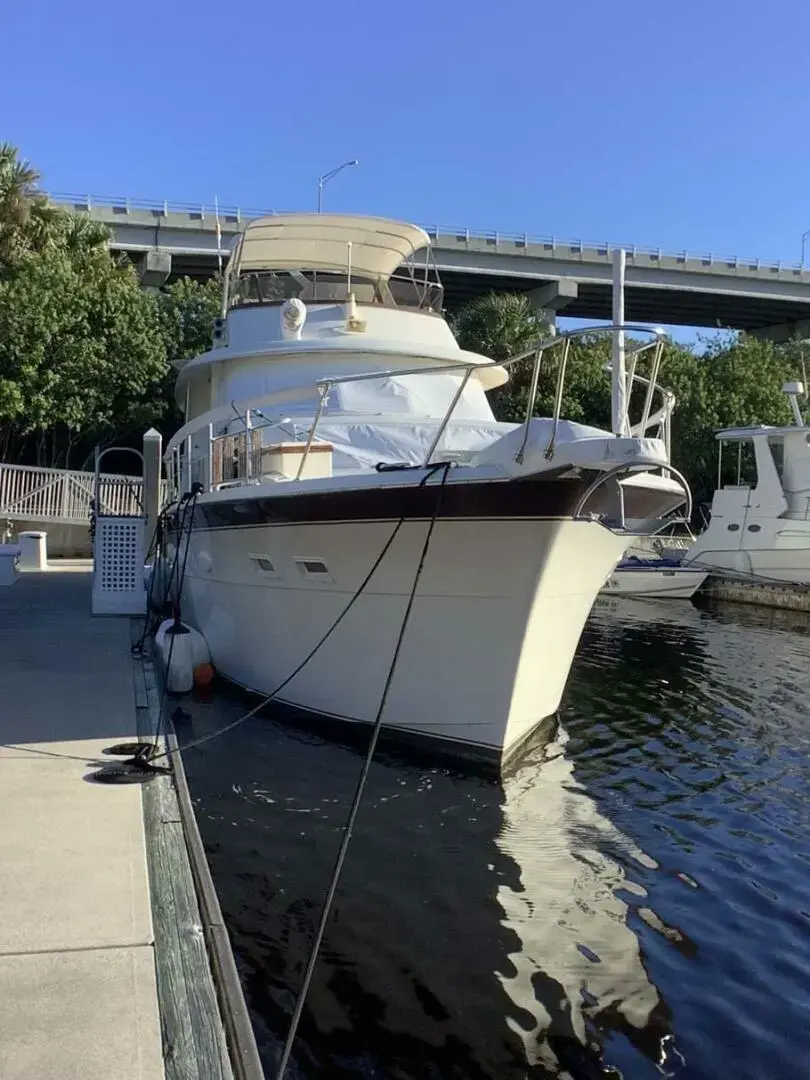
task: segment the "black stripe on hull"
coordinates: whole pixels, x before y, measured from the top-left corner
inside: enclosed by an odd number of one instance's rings
[[[202,528],[301,524],[404,519],[422,520],[431,518],[436,511],[441,492],[440,514],[441,519],[567,518],[572,516],[594,474],[565,478],[545,473],[541,478],[501,481],[473,481],[462,483],[369,487],[323,492],[304,492],[245,498],[237,488],[231,500],[201,503],[196,509],[195,526]]]

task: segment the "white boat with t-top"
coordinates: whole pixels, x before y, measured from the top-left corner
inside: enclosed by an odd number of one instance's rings
[[[176,392],[186,420],[167,448],[167,464],[179,500],[169,512],[163,570],[181,553],[182,619],[203,633],[218,673],[257,694],[270,695],[310,713],[363,724],[374,722],[405,624],[383,715],[385,728],[458,754],[504,761],[559,704],[583,626],[600,588],[628,545],[627,519],[652,526],[688,496],[683,479],[669,467],[664,442],[629,430],[622,327],[600,328],[614,335],[619,360],[613,378],[613,432],[568,422],[559,414],[571,335],[560,335],[502,366],[459,348],[442,313],[442,292],[425,231],[414,226],[372,217],[295,214],[253,220],[238,238],[226,272],[222,321],[212,350],[180,366]],[[503,384],[518,358],[533,366],[533,380],[524,424],[495,421],[486,392]],[[557,404],[552,417],[532,417],[537,379],[553,348],[558,356]],[[662,340],[650,334],[632,348],[661,354]]]

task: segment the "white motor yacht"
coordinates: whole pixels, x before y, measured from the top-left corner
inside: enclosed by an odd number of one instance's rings
[[[176,393],[186,421],[167,447],[167,468],[179,502],[169,512],[164,568],[177,559],[182,619],[204,635],[217,673],[259,695],[278,694],[278,700],[318,716],[365,724],[374,723],[406,620],[385,708],[384,727],[420,742],[501,764],[558,708],[580,635],[596,596],[628,545],[630,520],[635,534],[686,500],[685,481],[669,465],[664,441],[630,430],[627,385],[614,376],[613,432],[568,422],[560,414],[570,336],[563,334],[502,365],[460,349],[442,312],[442,289],[432,261],[429,236],[417,226],[371,217],[293,213],[251,221],[237,239],[225,279],[223,309],[213,349],[180,366]],[[533,366],[525,423],[500,423],[494,417],[486,392],[505,383],[517,359]],[[556,408],[546,419],[532,416],[539,372],[553,350],[559,355]],[[627,326],[601,329],[622,338]],[[644,348],[663,348],[656,336]]]
[[[798,400],[804,393],[803,383],[788,383],[782,388],[791,401],[794,423],[785,427],[769,426],[731,428],[719,431],[718,486],[713,497],[708,525],[684,554],[682,562],[685,567],[767,582],[810,584],[810,428],[806,427]],[[736,446],[736,482],[723,484],[724,450],[728,443]],[[747,464],[748,478],[743,475]]]

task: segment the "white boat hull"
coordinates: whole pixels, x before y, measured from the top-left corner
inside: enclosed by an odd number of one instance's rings
[[[714,574],[785,584],[810,584],[810,522],[781,518],[768,519],[761,518],[753,523],[757,530],[753,532],[750,525],[735,532],[728,531],[724,520],[713,521],[683,558],[695,569],[702,568]],[[732,537],[738,546],[733,548],[728,542],[727,537]]]
[[[463,755],[503,761],[558,709],[581,632],[602,584],[628,541],[592,520],[525,518],[437,520],[388,699],[384,722],[387,729],[445,744]],[[192,532],[183,601],[183,619],[203,632],[218,673],[261,696],[271,694],[313,649],[359,589],[396,527],[396,519],[200,528]],[[405,520],[366,588],[333,633],[277,699],[318,714],[366,724],[375,720],[430,520]],[[319,562],[327,572],[309,572]]]
[[[601,591],[601,595],[689,599],[697,592],[708,576],[708,572],[678,567],[617,567],[610,576]]]

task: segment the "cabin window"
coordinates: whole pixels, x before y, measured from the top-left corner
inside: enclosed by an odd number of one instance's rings
[[[301,560],[300,564],[308,574],[324,574],[329,572],[324,562],[314,560]]]
[[[719,445],[718,462],[718,487],[752,487],[756,486],[757,480],[756,458],[752,440],[725,441],[721,440]]]
[[[732,523],[727,526],[728,531],[734,532],[739,531],[740,527],[739,523]]]
[[[779,479],[782,481],[784,468],[784,444],[782,439],[768,438],[768,444]]]
[[[286,271],[261,270],[242,273],[232,287],[230,307],[283,303],[286,299],[297,298],[306,303],[345,303],[352,292],[358,304],[408,308],[441,313],[443,306],[443,288],[437,280],[425,277],[424,271],[417,273],[404,266],[388,279],[375,279],[354,273],[349,281],[348,273],[332,271],[315,271],[304,268]]]
[[[762,530],[760,524],[753,524],[748,526],[748,531],[752,533],[756,533]]]
[[[267,555],[253,554],[249,557],[253,562],[257,570],[264,576],[278,577],[280,576],[272,560]]]
[[[314,558],[296,558],[296,562],[302,575],[306,578],[322,581],[330,581],[332,580],[327,566],[324,561]]]

